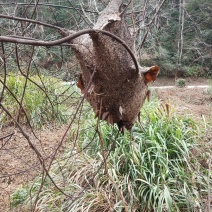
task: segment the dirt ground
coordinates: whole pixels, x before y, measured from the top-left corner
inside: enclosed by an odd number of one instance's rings
[[[27,140],[17,128],[12,127],[8,127],[0,130],[0,136],[0,212],[11,211],[9,200],[11,194],[18,188],[23,186],[34,179],[41,171],[41,166],[37,156],[34,150],[30,146]],[[29,136],[30,140],[35,147],[40,153],[45,161],[46,166],[51,157],[61,140],[66,130],[67,126],[59,128],[51,126],[51,128],[35,131],[36,137],[34,136],[32,132],[27,129],[23,129]],[[3,137],[7,137],[3,139]]]
[[[35,153],[31,148],[25,137],[21,134],[19,130],[12,127],[8,127],[0,130],[0,211],[10,211],[9,199],[11,194],[18,188],[34,179],[40,172],[40,164]],[[205,88],[196,88],[190,89],[186,88],[177,88],[175,87],[170,89],[155,89],[155,93],[161,102],[168,102],[175,107],[176,111],[181,114],[190,114],[195,119],[202,123],[204,118],[207,121],[212,120],[212,100],[210,96],[205,93]],[[50,128],[41,130],[36,132],[37,138],[29,131],[29,135],[30,139],[45,159],[48,160],[61,140],[61,139],[67,127],[65,126],[59,128],[52,126]],[[150,86],[160,86],[175,85],[175,80],[173,79],[160,78],[153,84]],[[203,78],[195,79],[186,79],[187,85],[208,85],[208,80]]]
[[[207,94],[207,88],[198,88],[200,87],[189,88],[185,87],[183,88],[173,87],[175,88],[164,89],[156,88],[155,91],[156,95],[160,100],[162,102],[168,102],[174,107],[177,112],[181,114],[185,114],[189,115],[195,119],[195,120],[200,121],[204,119],[204,118],[208,120],[208,121],[212,120],[212,96]],[[209,85],[209,80],[204,78],[189,78],[187,79],[186,80],[186,86],[192,86],[190,85],[198,86]],[[150,85],[154,87],[167,86],[174,86],[175,84],[175,80],[173,79],[160,78],[155,82],[154,83]]]

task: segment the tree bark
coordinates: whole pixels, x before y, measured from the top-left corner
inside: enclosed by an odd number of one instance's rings
[[[78,86],[92,107],[96,115],[100,119],[105,120],[110,124],[117,123],[120,130],[123,132],[124,128],[131,129],[136,119],[148,93],[148,82],[155,79],[160,69],[156,66],[149,69],[145,69],[139,66],[139,70],[137,70],[132,58],[124,46],[117,42],[112,38],[98,32],[94,32],[89,34],[84,35],[72,40],[73,48],[81,66],[82,72],[79,77]],[[134,53],[133,39],[129,31],[123,16],[124,7],[121,0],[111,0],[108,5],[99,17],[94,27],[94,29],[106,30],[122,39]]]

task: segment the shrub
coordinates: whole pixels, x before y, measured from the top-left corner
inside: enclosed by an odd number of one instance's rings
[[[207,76],[207,72],[206,74],[204,70],[201,66],[196,65],[198,66],[187,66],[186,69],[185,76],[191,77],[190,76],[196,77],[200,77]]]
[[[181,78],[180,78],[175,81],[175,85],[178,87],[185,87],[186,85],[186,80]]]
[[[13,74],[6,77],[6,85],[8,89],[5,89],[2,105],[9,111],[12,117],[16,119],[19,115],[19,121],[24,124],[30,122],[31,125],[38,127],[44,124],[54,121],[58,121],[62,123],[65,123],[68,117],[68,107],[67,103],[70,96],[74,91],[74,88],[69,86],[64,86],[60,81],[55,78],[46,76],[31,76],[30,79],[26,82],[26,78],[23,76]],[[12,123],[11,119],[0,107],[0,119],[1,127]],[[22,100],[22,108],[19,106]],[[26,83],[26,88],[24,91],[25,83]],[[1,82],[4,80],[2,78]]]
[[[26,188],[23,187],[19,189],[12,195],[11,200],[12,198],[12,206],[15,207],[23,203],[26,199],[29,194],[29,190]]]

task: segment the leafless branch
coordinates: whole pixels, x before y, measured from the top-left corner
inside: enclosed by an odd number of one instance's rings
[[[32,23],[37,24],[48,27],[55,29],[60,31],[64,29],[63,28],[55,26],[55,25],[48,24],[40,21],[37,21],[32,19],[17,17],[7,15],[1,14],[0,13],[0,18],[12,19],[13,20],[22,21]]]
[[[49,3],[45,3],[41,2],[40,3],[36,3],[36,5],[40,6],[53,7],[67,9],[72,9],[80,11],[82,11],[82,9],[81,8],[73,7],[66,6],[62,5],[58,5]],[[30,4],[26,3],[21,3],[17,2],[17,3],[12,2],[10,3],[0,3],[0,6],[15,6],[17,5],[20,6],[18,5],[23,6],[27,6],[34,7],[35,5],[35,3],[33,2],[28,3]],[[87,10],[89,9],[85,9],[83,10],[89,13],[98,14],[98,12],[97,11]]]
[[[115,35],[107,31],[103,30],[85,29],[86,30],[81,30],[73,34],[69,35],[68,36],[58,40],[46,42],[47,41],[40,41],[28,40],[23,37],[24,38],[14,38],[7,36],[0,36],[0,41],[23,44],[38,46],[50,46],[61,45],[62,43],[69,42],[74,39],[82,35],[92,33],[99,33],[110,37],[114,39],[119,43],[127,50],[130,55],[131,56],[136,68],[137,72],[139,72],[139,67],[136,59],[133,52],[131,50],[122,39],[121,39]]]

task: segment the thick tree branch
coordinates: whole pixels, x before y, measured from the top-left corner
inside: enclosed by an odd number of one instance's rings
[[[61,45],[62,43],[69,42],[74,39],[82,35],[87,34],[96,33],[100,33],[104,35],[108,36],[114,39],[124,47],[128,52],[132,58],[133,61],[135,65],[136,71],[139,72],[139,66],[135,57],[133,53],[129,47],[128,47],[124,41],[115,35],[107,31],[103,30],[85,29],[86,30],[81,30],[64,38],[53,41],[45,41],[29,40],[24,38],[15,38],[7,36],[0,36],[0,41],[8,42],[13,43],[25,44],[29,45],[38,46],[50,46]]]

